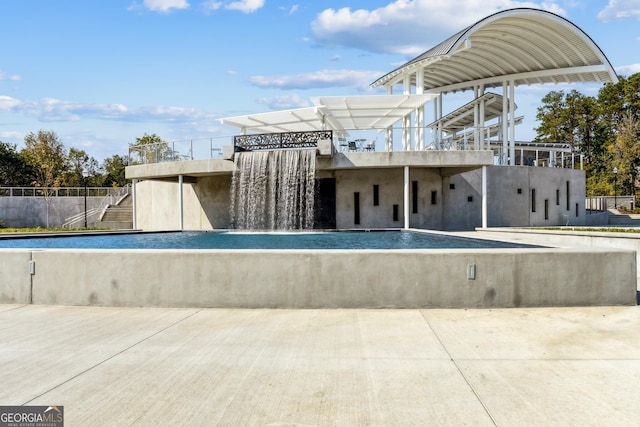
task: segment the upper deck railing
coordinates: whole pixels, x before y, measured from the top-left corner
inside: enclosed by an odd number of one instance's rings
[[[392,151],[404,151],[403,140],[409,140],[408,151],[422,150],[443,151],[493,150],[496,165],[507,165],[503,142],[496,133],[497,126],[487,126],[476,130],[447,136],[441,140],[427,128],[391,129],[377,129],[333,131],[294,132],[236,135],[194,139],[133,146],[129,147],[129,165],[222,158],[222,150],[224,146],[232,146],[235,151],[275,150],[280,149],[311,148],[316,147],[319,140],[331,138],[336,152],[372,152],[387,151],[387,138],[391,135]],[[513,165],[555,167],[582,168],[582,159],[579,153],[573,152],[569,144],[563,143],[550,144],[526,142],[516,142],[516,157],[513,161]],[[421,137],[425,139],[422,145],[415,143]]]
[[[333,133],[330,129],[320,131],[294,132],[237,135],[233,137],[234,145],[234,151],[245,151],[268,150],[284,149],[311,148],[317,147],[320,140],[333,140]]]

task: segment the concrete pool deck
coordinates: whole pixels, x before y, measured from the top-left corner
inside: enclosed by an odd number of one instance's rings
[[[462,425],[495,426],[636,425],[640,415],[640,310],[639,306],[571,308],[388,310],[308,310],[72,307],[37,305],[0,305],[0,405],[64,405],[66,426],[86,425],[351,426]]]

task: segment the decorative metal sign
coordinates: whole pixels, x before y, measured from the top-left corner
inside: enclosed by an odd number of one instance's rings
[[[235,151],[247,151],[266,150],[285,149],[308,148],[317,147],[318,141],[327,139],[332,140],[332,130],[325,130],[323,131],[291,132],[281,133],[258,134],[240,135],[234,136],[234,145]]]

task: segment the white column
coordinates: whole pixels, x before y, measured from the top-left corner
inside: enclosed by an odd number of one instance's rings
[[[486,120],[485,110],[484,105],[484,98],[480,104],[479,119],[478,123],[480,127],[478,134],[480,136],[480,140],[478,142],[478,146],[480,150],[484,150],[488,148],[486,148],[484,142],[485,135],[484,128],[484,124]],[[480,91],[479,96],[484,96],[484,85],[480,86]],[[491,135],[487,133],[486,137],[488,143]]]
[[[183,190],[183,175],[179,175],[178,178],[178,183],[179,189],[178,193],[179,203],[179,230],[183,231],[184,227],[184,213]]]
[[[522,147],[520,150],[520,165],[523,166],[524,166],[524,150]]]
[[[404,224],[404,229],[408,229],[410,224],[410,212],[409,199],[410,201],[409,192],[409,166],[404,166]]]
[[[487,220],[487,167],[482,165],[482,223],[482,228],[487,228],[488,221]]]
[[[474,138],[474,150],[479,150],[479,106],[477,101],[479,90],[478,86],[474,86],[474,102],[473,106],[474,122],[474,128],[473,132]]]
[[[508,165],[508,84],[505,80],[503,83],[503,94],[502,117],[502,148],[501,165]]]
[[[415,115],[416,121],[415,126],[415,150],[423,150],[424,146],[424,125],[425,127],[424,118],[424,105],[415,109]],[[424,94],[424,68],[419,68],[416,73],[416,94]]]
[[[411,115],[409,114],[403,117],[402,126],[402,139],[403,151],[407,151],[411,150]],[[405,75],[403,82],[403,94],[408,95],[411,93],[410,80],[410,75]]]
[[[133,222],[132,226],[135,231],[137,228],[137,204],[136,189],[136,185],[138,181],[137,179],[132,179],[132,202],[133,218]]]
[[[424,141],[425,137],[424,132],[424,106],[418,108],[415,112],[416,116],[415,139],[415,149],[421,151],[424,147]]]
[[[438,110],[438,115],[437,119],[440,120],[442,119],[443,115],[443,96],[441,92],[438,96],[437,100]],[[438,125],[437,138],[439,142],[439,147],[441,150],[442,146],[443,134],[443,129],[442,122],[440,121]]]
[[[393,126],[391,126],[386,129],[386,151],[389,152],[393,151]],[[387,94],[392,96],[393,92],[393,87],[391,84],[386,86]]]
[[[515,104],[514,100],[515,94],[515,82],[512,80],[510,83],[510,97],[509,102],[510,130],[509,135],[510,139],[509,150],[511,159],[510,164],[515,165]]]

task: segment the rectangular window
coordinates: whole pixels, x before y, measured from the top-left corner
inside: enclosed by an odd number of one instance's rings
[[[579,217],[579,205],[577,202],[575,205],[575,216],[578,217]]]
[[[418,181],[412,181],[412,213],[417,214],[418,212]]]
[[[398,204],[394,204],[393,207],[393,221],[398,221],[399,219],[399,206]]]
[[[437,204],[437,191],[432,191],[431,194],[431,204],[433,205]]]
[[[468,196],[467,199],[468,202],[473,202],[473,196]]]
[[[558,188],[556,191],[556,205],[559,206],[560,204],[560,191]]]
[[[536,212],[536,191],[537,190],[533,189],[531,191],[531,212]]]
[[[373,206],[379,206],[379,185],[375,184],[373,186]]]
[[[566,181],[566,210],[570,210],[570,182],[568,181]]]
[[[454,188],[455,190],[455,183],[450,183],[449,185],[449,189],[453,190]]]
[[[359,225],[360,223],[360,196],[359,192],[354,192],[354,224]]]
[[[544,201],[544,219],[547,220],[549,219],[549,201],[550,200],[546,199]]]

